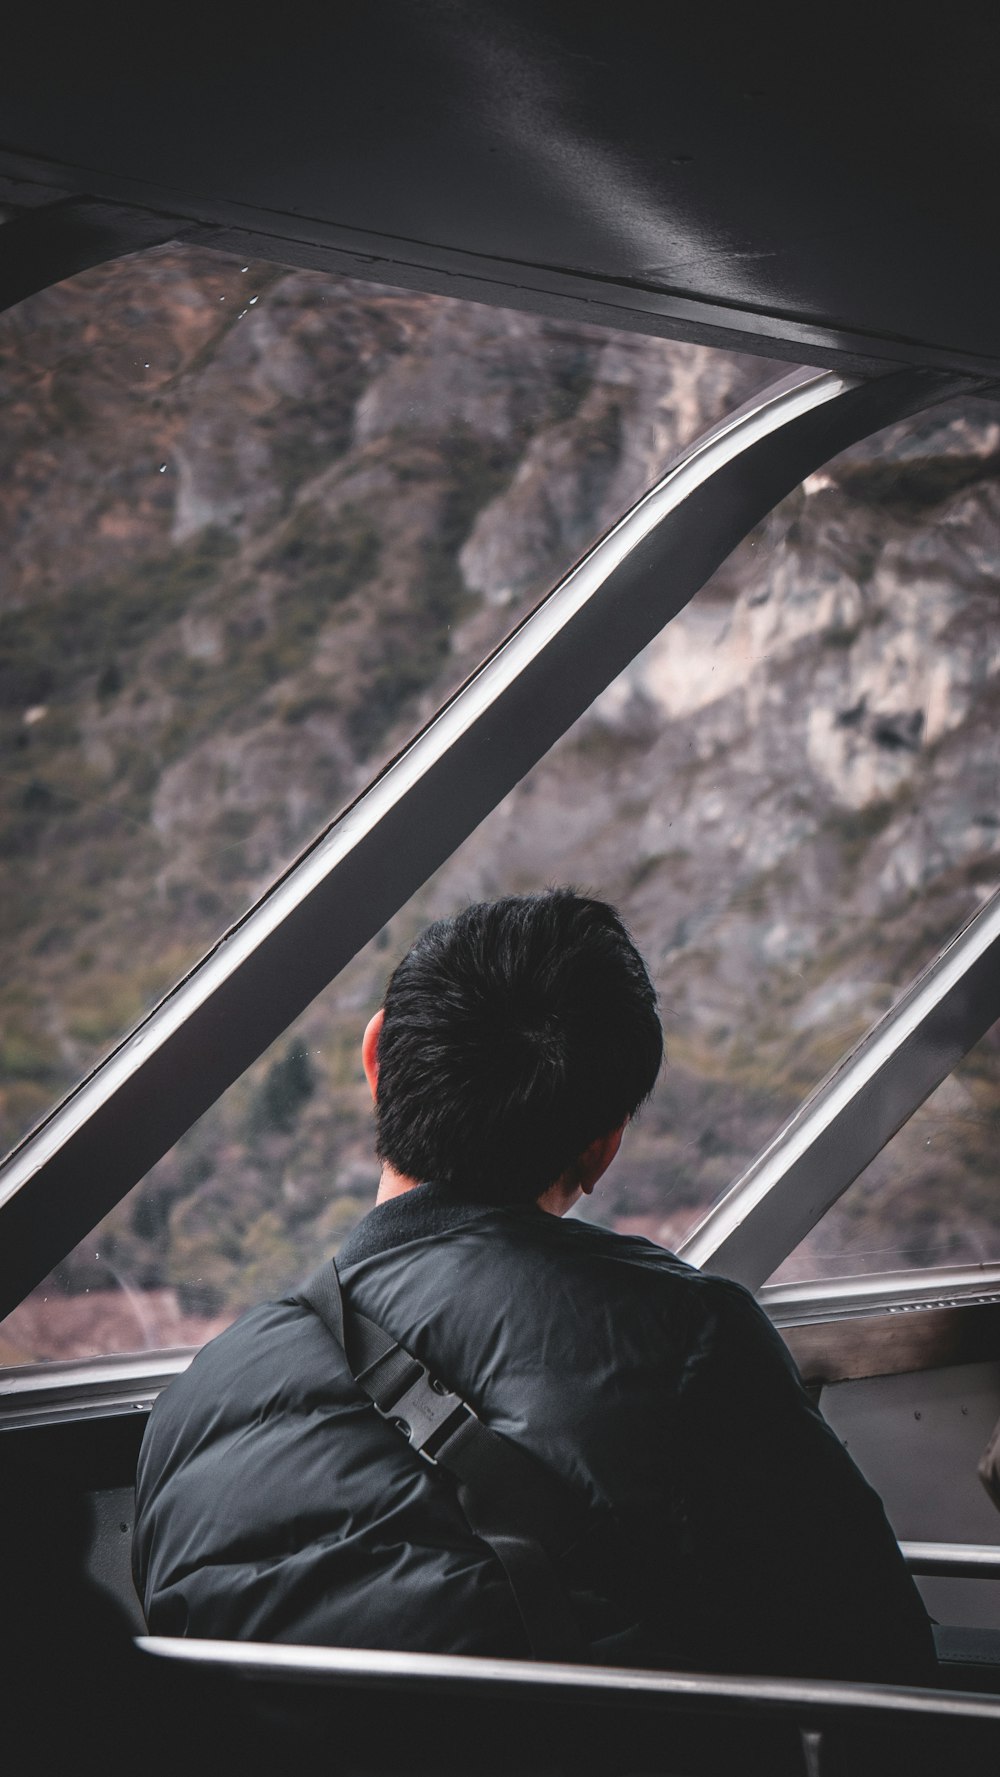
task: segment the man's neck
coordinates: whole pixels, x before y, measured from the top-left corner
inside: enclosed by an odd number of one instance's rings
[[[420,1181],[401,1174],[386,1162],[382,1169],[376,1200],[377,1205],[388,1201],[414,1189]]]
[[[581,1195],[580,1187],[565,1180],[559,1180],[538,1198],[539,1207],[552,1214],[562,1217]],[[375,1205],[380,1205],[413,1190],[420,1181],[400,1173],[386,1162],[382,1169]]]

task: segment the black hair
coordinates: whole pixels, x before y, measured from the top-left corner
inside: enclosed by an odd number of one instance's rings
[[[488,1203],[534,1201],[577,1159],[591,1141],[618,1128],[651,1093],[662,1061],[663,1045],[655,991],[641,957],[614,907],[567,888],[477,904],[428,928],[397,965],[388,984],[378,1050],[377,1143],[379,1156],[402,1174]]]

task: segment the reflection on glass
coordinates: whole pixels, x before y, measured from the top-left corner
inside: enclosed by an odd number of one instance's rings
[[[2,1154],[187,970],[604,527],[645,488],[673,447],[769,377],[768,365],[696,349],[173,246],[86,272],[0,316],[0,381],[7,440],[0,519],[0,1147]]]
[[[777,1284],[940,1266],[1000,1263],[1000,1024],[996,1024],[916,1112],[769,1281]]]
[[[0,1329],[5,1362],[98,1350],[91,1322],[99,1296],[118,1330],[101,1329],[105,1351],[199,1339],[250,1302],[285,1289],[339,1242],[373,1199],[377,1176],[358,1044],[392,962],[426,920],[473,899],[569,880],[609,896],[628,916],[660,986],[670,1059],[663,1081],[586,1210],[603,1221],[675,1246],[830,1066],[846,1052],[999,879],[991,702],[996,687],[997,422],[990,404],[964,403],[865,443],[810,478],[737,550],[716,577],[304,1015]],[[457,559],[477,614],[518,598],[544,560],[556,515],[585,509],[597,447],[586,396],[527,446],[514,473],[468,526]],[[671,397],[694,433],[737,373],[717,354],[682,348]],[[640,459],[651,480],[654,432],[638,396],[629,395],[614,427],[599,432],[614,466],[596,486],[615,488]],[[613,347],[602,390],[631,388]],[[219,795],[202,773],[199,805],[209,826]],[[363,671],[373,631],[351,631]],[[345,631],[341,682],[353,683]],[[335,731],[330,711],[312,738]]]

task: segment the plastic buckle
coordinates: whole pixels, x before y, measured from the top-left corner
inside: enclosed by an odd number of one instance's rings
[[[385,1417],[406,1436],[412,1448],[428,1462],[436,1466],[436,1460],[431,1447],[437,1448],[452,1434],[459,1419],[475,1416],[463,1400],[434,1378],[424,1366],[420,1366],[421,1373],[390,1406],[380,1409]]]

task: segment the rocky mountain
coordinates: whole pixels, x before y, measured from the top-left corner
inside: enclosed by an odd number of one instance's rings
[[[8,418],[0,506],[7,541],[0,570],[0,874],[0,1112],[9,1145],[199,956],[681,447],[777,373],[767,362],[187,250],[162,249],[76,277],[0,319],[0,376]],[[376,1180],[357,1042],[393,959],[426,918],[477,896],[570,879],[611,896],[631,920],[661,986],[671,1063],[592,1212],[672,1244],[1000,879],[996,755],[1000,423],[995,404],[968,399],[856,447],[797,489],[345,973],[0,1331],[0,1356],[171,1342],[290,1282],[364,1212]],[[999,1046],[994,1032],[816,1232],[797,1262],[805,1272],[992,1256]]]

